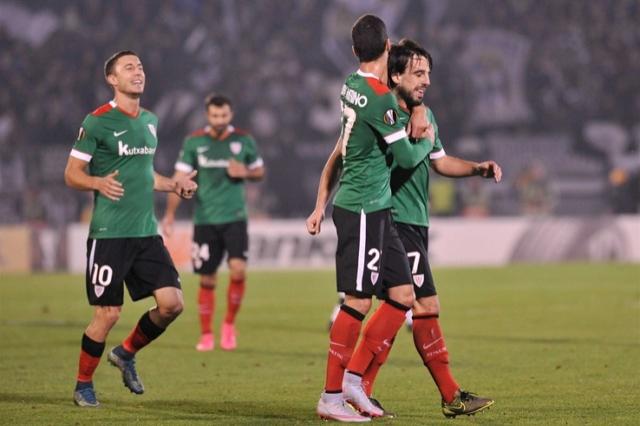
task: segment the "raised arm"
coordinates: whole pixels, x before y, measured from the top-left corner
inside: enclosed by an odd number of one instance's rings
[[[319,234],[321,229],[321,223],[324,218],[325,210],[331,194],[337,182],[341,165],[342,156],[341,151],[341,141],[339,138],[323,169],[319,182],[316,203],[314,210],[306,220],[307,229],[310,234],[315,235]]]

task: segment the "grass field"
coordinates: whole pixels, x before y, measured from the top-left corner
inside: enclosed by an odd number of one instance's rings
[[[122,385],[119,372],[103,360],[93,379],[102,407],[96,410],[75,408],[72,398],[81,334],[92,313],[85,301],[83,277],[64,275],[3,275],[0,284],[0,423],[5,424],[290,424],[320,423],[313,412],[323,383],[327,343],[327,318],[335,300],[332,271],[253,272],[239,321],[239,350],[198,353],[193,349],[199,333],[194,299],[197,280],[194,275],[183,275],[186,310],[161,338],[138,354],[138,369],[147,389],[145,395],[131,395]],[[640,392],[640,265],[567,265],[559,266],[517,266],[495,269],[440,269],[435,271],[442,307],[441,318],[456,378],[465,387],[497,399],[493,409],[474,417],[445,420],[439,410],[439,395],[413,347],[411,334],[402,330],[387,364],[380,373],[375,395],[399,415],[396,419],[374,421],[387,424],[594,424],[640,424],[637,406]],[[121,320],[107,341],[107,350],[123,338],[150,304],[150,300],[133,303],[126,300]],[[224,310],[226,285],[219,290],[216,329]]]

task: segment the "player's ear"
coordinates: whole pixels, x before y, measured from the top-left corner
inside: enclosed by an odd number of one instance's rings
[[[355,50],[355,48],[356,47],[352,46],[352,52],[357,59],[358,57],[358,56]]]
[[[395,74],[391,74],[390,77],[393,82],[395,85],[399,85],[400,84],[401,76],[399,73],[393,73]]]
[[[110,86],[116,86],[117,84],[117,79],[115,75],[113,74],[108,74],[105,78],[107,82]]]
[[[387,37],[385,48],[386,51],[390,51],[391,45],[391,40],[388,38]]]

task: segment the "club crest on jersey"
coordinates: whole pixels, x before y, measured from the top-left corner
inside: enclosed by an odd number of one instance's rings
[[[148,128],[151,134],[157,139],[156,128],[153,124],[148,124]]]
[[[379,274],[378,272],[371,272],[371,282],[374,286],[378,280]]]
[[[396,110],[390,109],[384,113],[383,120],[387,125],[394,125],[397,121],[397,115],[395,111]]]
[[[233,153],[231,154],[237,155],[241,152],[242,148],[242,143],[238,141],[232,141],[234,142],[230,142],[230,151]]]
[[[413,280],[416,286],[420,288],[424,283],[424,274],[414,274],[413,276]]]
[[[99,285],[94,285],[94,291],[97,297],[102,297],[100,296],[104,293],[105,289],[103,286]]]

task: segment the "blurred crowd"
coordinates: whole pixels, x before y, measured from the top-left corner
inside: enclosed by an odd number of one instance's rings
[[[233,99],[237,126],[248,129],[256,138],[269,170],[266,180],[249,191],[253,216],[304,217],[314,205],[317,178],[338,134],[338,93],[344,77],[358,66],[350,53],[350,24],[361,14],[372,11],[385,19],[394,40],[407,36],[425,44],[436,61],[426,99],[437,118],[446,152],[475,160],[494,158],[502,162],[506,180],[500,186],[474,180],[434,182],[434,213],[446,215],[577,214],[638,211],[640,154],[640,0],[595,1],[507,0],[395,1],[392,8],[385,0],[334,0],[319,2],[308,0],[135,0],[30,0],[0,0],[0,78],[5,88],[0,93],[0,222],[9,223],[25,220],[59,225],[78,220],[90,199],[63,187],[63,167],[84,115],[110,99],[111,93],[101,74],[104,59],[121,48],[138,51],[146,70],[147,86],[142,104],[160,117],[156,168],[170,175],[183,137],[203,123],[203,98],[210,92],[220,92]],[[609,148],[609,138],[617,138],[615,153]],[[537,208],[531,209],[531,198],[537,198]]]

